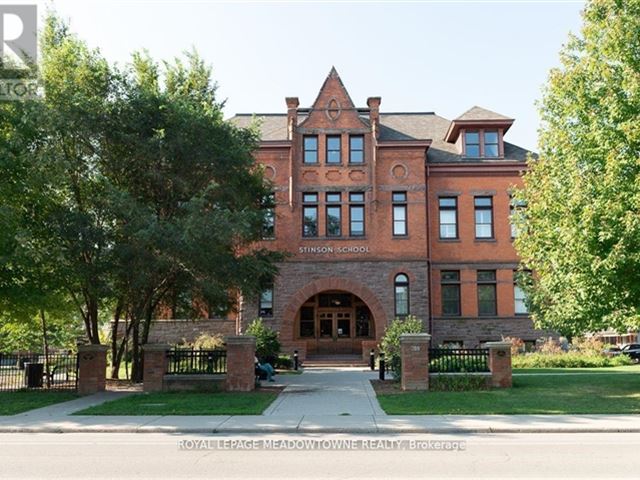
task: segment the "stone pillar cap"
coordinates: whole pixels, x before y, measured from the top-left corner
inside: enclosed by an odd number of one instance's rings
[[[234,335],[225,337],[225,342],[228,344],[256,344],[256,337],[251,335]]]
[[[405,333],[400,335],[400,342],[426,343],[430,342],[431,335],[426,333],[416,333],[418,334],[410,333]]]
[[[100,344],[79,344],[78,347],[78,351],[88,352],[91,351],[107,351],[109,347],[108,345]]]
[[[495,341],[497,342],[486,342],[485,345],[488,348],[510,348],[512,344],[509,342],[499,341]]]

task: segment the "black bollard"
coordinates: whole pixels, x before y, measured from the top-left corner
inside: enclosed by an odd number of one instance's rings
[[[298,350],[294,350],[294,370],[296,370],[297,372],[299,365],[298,354]]]
[[[379,379],[383,381],[385,380],[385,358],[384,352],[380,352],[379,355]]]
[[[375,370],[375,354],[374,349],[371,349],[370,354],[370,368],[372,371]]]

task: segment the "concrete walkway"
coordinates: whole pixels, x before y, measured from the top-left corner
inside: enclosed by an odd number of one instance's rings
[[[547,433],[640,432],[640,415],[386,415],[379,406],[369,380],[376,377],[377,373],[356,368],[329,368],[325,369],[309,369],[300,375],[278,375],[276,385],[284,385],[285,389],[263,415],[257,416],[79,416],[70,414],[88,407],[133,394],[132,392],[105,392],[11,416],[0,417],[0,433],[30,432],[37,433],[113,432],[124,433],[170,432],[175,433],[419,433]]]
[[[333,367],[329,368],[306,369],[302,375],[277,375],[278,384],[286,385],[285,389],[262,415],[270,416],[329,415],[370,415],[383,416],[387,414],[380,407],[369,379],[377,378],[378,373],[360,368],[347,368]]]

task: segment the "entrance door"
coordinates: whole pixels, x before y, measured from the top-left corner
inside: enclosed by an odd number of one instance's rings
[[[318,312],[318,339],[317,350],[319,354],[342,353],[352,353],[352,327],[353,313],[352,309],[338,310],[333,309]]]

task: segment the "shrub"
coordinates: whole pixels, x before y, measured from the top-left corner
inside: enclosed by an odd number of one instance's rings
[[[511,343],[511,353],[512,357],[513,357],[525,352],[525,344],[523,340],[519,338],[515,337],[503,337],[503,341]]]
[[[429,391],[458,391],[479,390],[488,389],[489,381],[490,377],[486,375],[432,375],[429,379]]]
[[[624,355],[620,355],[613,357],[608,357],[602,354],[587,354],[575,352],[552,354],[547,354],[536,352],[517,356],[512,358],[512,364],[513,368],[593,368],[619,366],[629,365],[633,363],[631,359]]]
[[[572,346],[574,350],[582,353],[594,355],[599,355],[603,353],[605,348],[605,344],[599,339],[594,337],[584,337],[582,338],[575,338],[573,341]]]
[[[209,334],[202,334],[196,338],[193,343],[193,348],[203,350],[224,349],[224,339],[222,335],[218,334],[211,335]]]
[[[397,318],[393,320],[386,330],[381,342],[381,350],[384,352],[386,361],[396,379],[400,378],[401,374],[400,347],[400,335],[406,333],[418,333],[422,332],[422,321],[414,316],[410,315],[403,319]]]
[[[278,355],[275,360],[275,364],[273,366],[274,368],[279,369],[292,369],[293,367],[293,360],[290,355]]]
[[[559,354],[563,353],[561,346],[559,341],[551,337],[546,338],[548,339],[542,339],[542,341],[537,344],[536,348],[538,353],[545,354]]]
[[[282,346],[279,341],[277,332],[264,324],[262,318],[258,318],[249,324],[245,332],[246,335],[252,335],[256,337],[256,354],[261,360],[272,364],[273,366]]]

